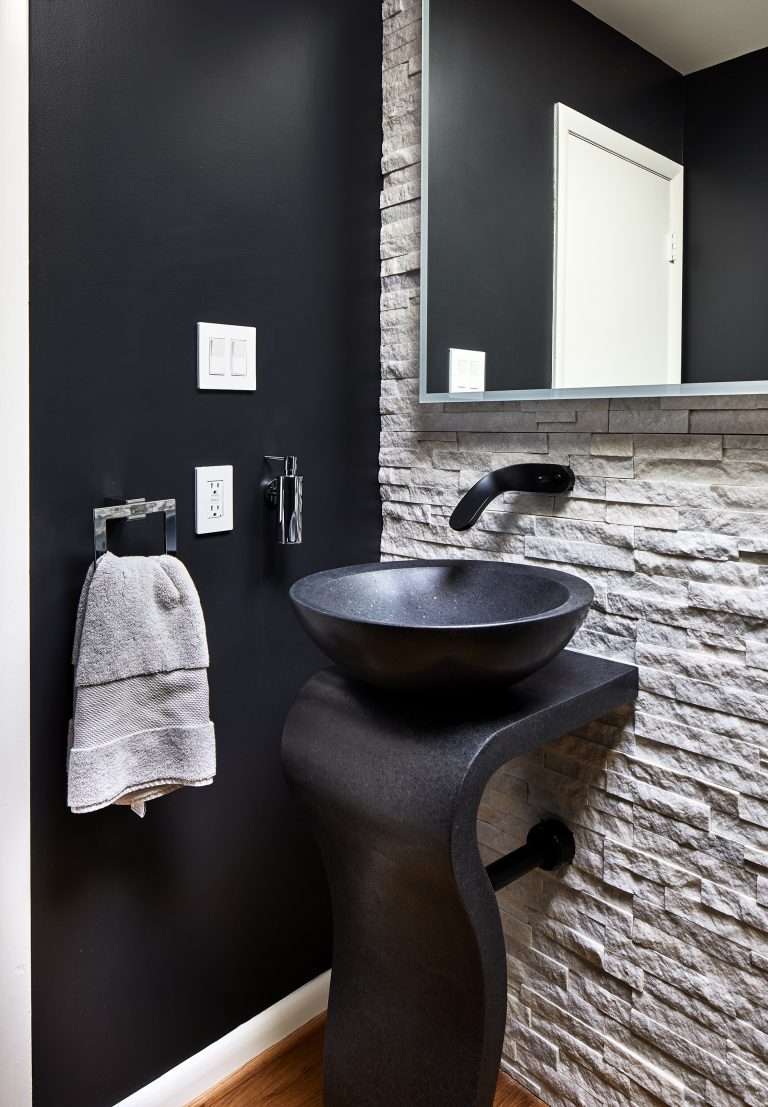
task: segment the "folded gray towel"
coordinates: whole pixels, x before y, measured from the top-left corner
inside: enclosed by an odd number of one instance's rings
[[[75,679],[73,718],[69,728],[68,769],[68,804],[74,813],[86,813],[113,804],[129,805],[142,817],[146,801],[180,787],[210,785],[215,774],[215,731],[209,717],[207,669],[209,660],[204,619],[197,591],[185,566],[173,556],[119,558],[107,552],[89,569],[79,601],[73,652]]]

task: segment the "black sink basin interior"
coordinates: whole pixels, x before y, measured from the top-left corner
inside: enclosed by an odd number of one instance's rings
[[[595,594],[588,583],[570,574],[528,565],[486,561],[437,560],[393,562],[345,567],[314,574],[295,583],[289,592],[302,626],[325,654],[358,678],[385,688],[463,690],[468,687],[505,686],[525,678],[556,656],[568,643],[585,618]]]

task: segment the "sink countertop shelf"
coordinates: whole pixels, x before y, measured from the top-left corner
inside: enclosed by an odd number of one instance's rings
[[[635,699],[639,680],[636,667],[566,649],[541,670],[502,693],[472,692],[448,699],[433,692],[404,696],[352,681],[338,668],[323,669],[306,684],[289,713],[283,737],[283,759],[290,786],[306,815],[322,853],[331,891],[334,920],[334,955],[325,1060],[325,1096],[328,1107],[391,1107],[392,1103],[417,1103],[422,1107],[484,1107],[491,1104],[503,1044],[506,1004],[506,952],[496,900],[477,847],[476,816],[485,785],[498,767]]]

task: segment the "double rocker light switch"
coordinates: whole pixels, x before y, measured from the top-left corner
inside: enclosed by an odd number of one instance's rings
[[[208,390],[256,391],[256,329],[251,327],[198,322],[198,388]]]
[[[485,388],[485,352],[451,348],[449,352],[449,393],[472,392],[483,392]]]

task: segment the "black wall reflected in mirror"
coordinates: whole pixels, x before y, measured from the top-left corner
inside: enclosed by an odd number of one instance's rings
[[[432,0],[429,6],[429,113],[426,335],[427,392],[448,392],[448,350],[453,347],[486,351],[486,391],[551,388],[553,242],[554,104],[558,101],[685,165],[686,214],[684,264],[683,383],[766,380],[767,313],[761,303],[762,290],[768,287],[768,184],[768,131],[763,124],[768,93],[768,49],[685,77],[570,0],[480,0],[469,9],[459,0]]]
[[[684,77],[684,154],[686,178],[685,225],[686,251],[683,297],[683,379],[688,381],[761,380],[768,378],[768,124],[768,49],[764,49]]]

